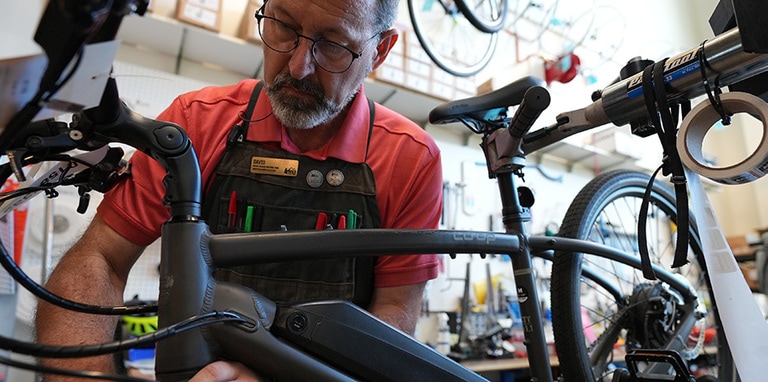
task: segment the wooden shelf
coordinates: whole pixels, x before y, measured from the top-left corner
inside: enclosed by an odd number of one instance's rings
[[[461,365],[474,372],[480,372],[527,369],[529,366],[528,358],[504,358],[502,359],[490,359],[478,360],[462,361]],[[559,367],[559,361],[556,356],[550,356],[549,361],[551,367]]]

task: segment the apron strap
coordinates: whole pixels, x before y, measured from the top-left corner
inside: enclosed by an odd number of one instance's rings
[[[240,117],[242,123],[234,126],[228,137],[227,143],[227,147],[231,146],[232,143],[237,142],[242,142],[245,136],[247,136],[249,124],[251,120],[254,110],[262,88],[263,88],[263,81],[259,81],[252,92],[247,106],[245,112],[241,112]]]

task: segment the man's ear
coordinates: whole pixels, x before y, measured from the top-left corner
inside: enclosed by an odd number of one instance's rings
[[[384,61],[388,55],[394,45],[397,41],[399,36],[399,32],[395,29],[391,29],[382,33],[381,37],[376,47],[376,54],[373,58],[372,70],[376,70]]]

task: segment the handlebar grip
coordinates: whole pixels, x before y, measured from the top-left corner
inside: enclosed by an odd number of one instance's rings
[[[527,90],[512,120],[512,124],[508,130],[511,136],[515,138],[522,138],[530,129],[543,111],[549,106],[551,99],[549,92],[544,87],[538,86],[533,86]]]

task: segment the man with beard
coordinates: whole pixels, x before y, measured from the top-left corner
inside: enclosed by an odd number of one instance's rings
[[[205,195],[202,213],[214,233],[228,232],[355,228],[436,228],[439,220],[442,189],[440,154],[433,140],[418,126],[392,111],[367,100],[362,90],[365,77],[382,63],[399,36],[393,28],[398,0],[268,0],[256,15],[264,45],[264,80],[246,80],[231,86],[207,88],[179,96],[157,119],[174,122],[186,129],[199,157]],[[123,289],[130,269],[146,246],[159,237],[161,225],[170,217],[162,203],[164,170],[148,156],[137,152],[132,159],[132,175],[106,194],[93,221],[81,239],[64,256],[46,284],[51,291],[74,300],[102,305],[123,305]],[[252,265],[219,270],[215,278],[246,284],[277,303],[340,298],[352,301],[388,323],[408,333],[414,333],[425,283],[437,274],[436,256],[382,256],[374,258],[320,260]],[[78,314],[40,303],[37,318],[38,342],[49,344],[100,343],[112,339],[116,318]],[[195,380],[237,380],[247,370],[219,361],[202,370]],[[111,357],[97,357],[75,360],[45,361],[49,365],[88,370],[112,371]],[[244,221],[246,208],[253,210],[250,221]],[[238,210],[236,219],[230,212],[230,205]]]

